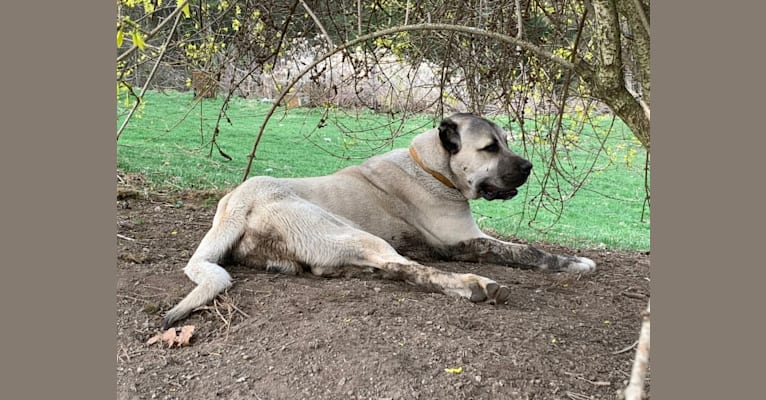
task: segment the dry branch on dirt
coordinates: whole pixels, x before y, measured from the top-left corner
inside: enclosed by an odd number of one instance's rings
[[[625,400],[642,400],[644,393],[644,385],[647,371],[649,366],[650,340],[650,304],[647,304],[646,310],[642,314],[642,322],[634,361],[632,369],[630,382],[625,390]]]

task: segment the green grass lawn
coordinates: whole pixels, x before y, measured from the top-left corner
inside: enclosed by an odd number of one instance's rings
[[[648,250],[650,233],[648,206],[641,222],[644,199],[644,150],[620,121],[607,116],[597,117],[595,131],[587,128],[557,149],[562,170],[584,182],[574,196],[569,197],[573,187],[566,179],[550,177],[544,189],[553,196],[540,196],[544,175],[550,156],[539,143],[545,136],[540,134],[523,144],[516,128],[510,127],[516,140],[511,145],[514,150],[534,162],[533,175],[516,198],[509,201],[472,201],[472,207],[481,227],[502,235],[538,242],[542,241],[575,247]],[[258,100],[232,99],[220,126],[218,145],[233,160],[227,160],[214,148],[210,157],[210,140],[223,99],[205,99],[201,106],[192,102],[192,93],[148,92],[143,107],[131,121],[117,143],[118,168],[127,173],[141,173],[158,189],[228,189],[240,183],[258,130],[270,105]],[[258,148],[250,176],[265,175],[284,177],[314,176],[328,174],[346,166],[359,163],[372,154],[407,146],[413,135],[432,127],[434,123],[430,117],[406,117],[405,122],[395,119],[393,126],[387,117],[367,112],[354,113],[353,117],[340,112],[325,113],[322,109],[299,108],[285,112],[281,107],[271,119]],[[117,111],[117,127],[121,124],[126,112],[121,104]],[[575,122],[565,120],[565,127]]]

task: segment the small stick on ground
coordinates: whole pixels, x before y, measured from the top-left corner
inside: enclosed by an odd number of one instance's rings
[[[147,300],[136,297],[128,295],[118,293],[117,296],[118,297],[136,301],[139,302],[144,302]]]
[[[230,303],[231,307],[246,319],[250,319],[250,315],[246,313],[232,303]]]
[[[576,373],[565,371],[561,371],[565,374],[573,377],[577,379],[582,380],[586,382],[595,386],[610,386],[612,382],[604,381],[592,381],[584,377],[584,375],[580,373]]]
[[[117,234],[117,237],[126,240],[131,241],[135,241],[137,240],[120,234]]]
[[[623,291],[625,292],[621,292],[620,294],[626,297],[643,300],[647,299],[647,296],[643,294],[639,293],[631,292]]]
[[[120,348],[122,355],[123,353],[128,362],[132,361],[131,360],[131,358],[127,351],[127,349],[122,345],[120,345]],[[118,357],[119,361],[123,361],[124,362],[122,359],[122,357],[118,351]]]
[[[567,391],[565,393],[567,396],[568,397],[573,400],[590,400],[590,398],[589,397],[578,393]]]
[[[630,345],[625,347],[622,349],[614,351],[610,354],[616,355],[619,354],[632,350],[638,343],[638,339],[631,344]]]
[[[646,309],[642,314],[642,324],[630,380],[625,392],[625,400],[641,400],[643,397],[644,382],[649,362],[650,342],[650,301]]]
[[[213,306],[214,307],[208,308],[213,310],[218,316],[222,321],[227,330],[230,325],[230,320],[224,317],[220,311],[219,308],[219,301],[216,299],[214,299]],[[229,305],[226,303],[222,303],[222,305]],[[226,308],[229,308],[229,314],[231,314],[230,309],[229,307]]]

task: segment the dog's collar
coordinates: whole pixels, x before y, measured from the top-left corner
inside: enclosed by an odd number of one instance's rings
[[[453,183],[446,177],[440,173],[427,167],[422,161],[413,146],[409,146],[409,153],[412,158],[423,170],[431,175],[443,184],[448,187],[452,189],[456,189]]]

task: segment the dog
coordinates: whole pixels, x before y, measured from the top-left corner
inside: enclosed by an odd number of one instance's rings
[[[163,328],[167,329],[232,285],[231,277],[221,265],[234,263],[286,274],[298,274],[306,271],[321,277],[341,276],[349,269],[371,269],[389,279],[405,281],[427,290],[468,299],[473,302],[504,303],[510,294],[509,288],[486,277],[468,273],[453,273],[426,266],[401,255],[426,250],[446,259],[470,262],[486,262],[514,267],[553,271],[586,272],[595,270],[596,264],[589,258],[551,254],[531,246],[502,241],[481,232],[472,216],[468,200],[482,198],[489,200],[506,200],[514,197],[530,175],[532,164],[509,149],[507,133],[491,121],[471,114],[457,113],[442,120],[439,126],[414,137],[409,148],[393,150],[327,176],[283,179],[263,176],[250,178],[220,199],[211,227],[183,270],[197,286],[164,317]]]

